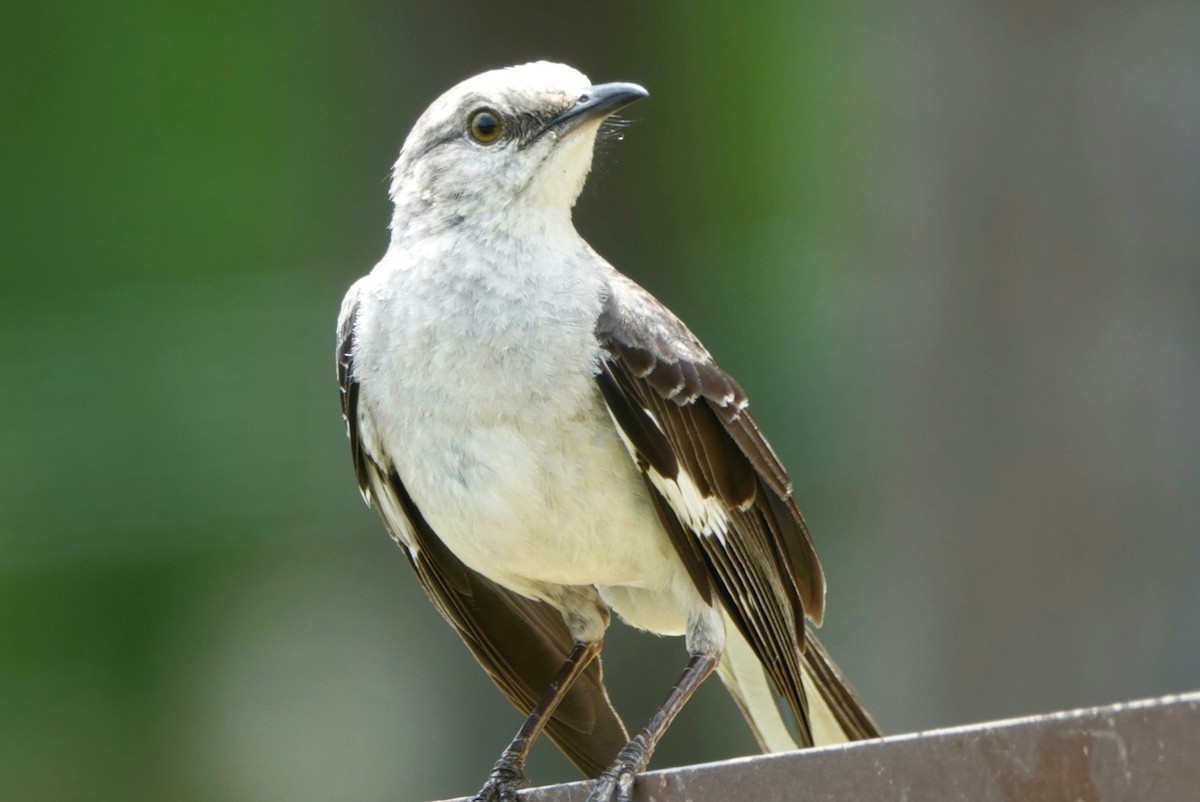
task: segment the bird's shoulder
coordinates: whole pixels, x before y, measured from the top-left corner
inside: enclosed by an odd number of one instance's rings
[[[676,362],[684,360],[694,363],[716,365],[711,355],[698,338],[669,308],[633,280],[612,268],[608,275],[607,291],[596,327],[596,333],[602,344],[625,350],[638,350],[646,352],[649,356]]]
[[[643,410],[650,411],[652,400],[666,404],[664,410],[689,416],[701,408],[711,411],[737,442],[745,456],[771,488],[782,497],[790,496],[791,485],[785,470],[750,416],[748,397],[739,383],[718,364],[696,335],[672,312],[649,292],[632,280],[614,271],[609,292],[595,329],[604,359],[610,364],[614,389],[619,388],[626,401],[636,399]],[[654,420],[656,430],[663,425],[664,421]]]

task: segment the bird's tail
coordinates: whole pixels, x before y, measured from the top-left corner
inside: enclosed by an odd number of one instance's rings
[[[810,629],[806,634],[806,650],[803,657],[802,678],[808,705],[807,713],[814,743],[806,743],[795,723],[796,711],[791,711],[775,689],[752,648],[732,621],[727,621],[725,649],[718,667],[718,674],[740,708],[764,751],[777,752],[879,737],[881,732],[860,700]]]

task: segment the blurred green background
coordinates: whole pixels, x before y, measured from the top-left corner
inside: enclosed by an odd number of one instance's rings
[[[1194,3],[764,2],[755,5],[121,1],[107,4],[5,4],[0,26],[0,798],[18,800],[423,800],[473,792],[520,720],[437,616],[354,485],[333,376],[333,326],[343,291],[382,255],[387,239],[386,173],[411,123],[434,95],[481,69],[542,58],[571,62],[595,79],[643,82],[653,97],[628,109],[624,141],[603,144],[576,223],[599,251],[677,310],[748,389],[761,422],[790,468],[830,578],[825,640],[890,733],[1200,689],[1200,6]],[[606,672],[629,722],[639,725],[683,664],[683,646],[613,627]],[[715,681],[670,731],[656,767],[749,753],[754,743]],[[537,782],[573,779],[572,769],[545,742],[532,763]]]

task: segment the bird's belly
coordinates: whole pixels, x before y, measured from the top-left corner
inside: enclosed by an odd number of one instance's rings
[[[444,422],[425,417],[419,431],[398,452],[406,456],[398,461],[401,477],[428,522],[440,538],[467,566],[513,589],[534,594],[533,584],[660,586],[674,583],[671,575],[682,568],[654,510],[638,472],[598,399],[586,408],[534,420],[486,424],[477,418],[466,424],[449,414]]]

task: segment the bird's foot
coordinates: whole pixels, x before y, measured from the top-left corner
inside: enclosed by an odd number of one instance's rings
[[[471,802],[518,802],[518,790],[528,785],[528,780],[522,768],[503,759],[495,765],[483,787],[471,800]]]
[[[598,777],[586,802],[631,802],[635,775],[644,768],[647,758],[645,744],[641,736],[636,737],[619,752],[616,761]]]

